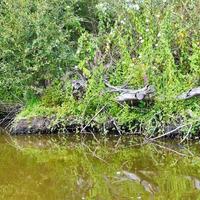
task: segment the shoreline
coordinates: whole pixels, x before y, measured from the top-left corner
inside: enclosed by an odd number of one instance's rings
[[[199,139],[199,135],[187,136],[185,132],[181,129],[185,126],[171,124],[164,127],[164,131],[161,133],[159,129],[152,135],[144,134],[146,133],[142,130],[146,129],[140,124],[131,129],[125,126],[119,126],[112,122],[107,123],[105,127],[105,124],[98,125],[100,124],[92,124],[94,125],[86,124],[88,125],[75,123],[71,121],[72,123],[67,122],[67,120],[57,120],[53,117],[50,118],[46,117],[33,117],[29,119],[21,119],[10,124],[9,131],[11,135],[26,135],[49,134],[57,134],[61,133],[66,135],[75,133],[84,134],[93,134],[116,135],[127,135],[142,136],[148,138],[149,140],[166,139],[178,139],[182,138],[182,140],[189,140],[187,139],[194,140]]]
[[[181,141],[190,140],[195,140],[200,138],[199,129],[200,131],[198,124],[190,124],[185,121],[179,115],[175,123],[172,119],[170,124],[163,120],[158,127],[158,124],[152,125],[153,129],[153,132],[143,123],[138,120],[133,121],[128,124],[120,124],[113,118],[103,123],[100,123],[95,120],[96,115],[88,121],[84,123],[81,120],[74,116],[62,118],[57,119],[55,114],[50,117],[44,116],[18,117],[23,109],[18,105],[13,107],[13,111],[5,112],[1,112],[0,119],[0,126],[8,131],[12,135],[26,135],[49,134],[62,134],[67,135],[76,133],[81,134],[85,134],[116,135],[121,136],[128,135],[141,136],[145,138],[150,140],[165,139],[180,139]],[[195,129],[195,133],[191,131],[192,125]]]

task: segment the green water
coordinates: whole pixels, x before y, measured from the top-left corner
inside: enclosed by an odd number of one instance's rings
[[[39,136],[17,136],[12,138],[4,133],[0,133],[0,199],[5,200],[79,200],[87,199],[102,200],[154,199],[200,199],[200,158],[199,143],[180,145],[176,142],[161,142],[154,144],[149,144],[138,146],[141,141],[136,141],[130,137],[118,138],[102,138],[94,139],[75,136],[71,137]]]

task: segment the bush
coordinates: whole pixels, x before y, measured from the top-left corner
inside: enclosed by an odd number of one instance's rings
[[[195,1],[165,1],[147,0],[145,1],[102,1],[96,6],[98,17],[98,35],[91,33],[82,35],[79,45],[81,58],[78,67],[87,73],[85,73],[89,80],[86,94],[83,100],[75,104],[70,104],[71,101],[65,103],[63,115],[74,114],[78,119],[81,113],[84,117],[83,120],[91,119],[103,105],[108,105],[105,113],[97,117],[99,121],[115,118],[120,124],[131,123],[134,121],[139,121],[147,126],[149,131],[155,130],[155,119],[158,126],[162,126],[177,120],[181,116],[185,121],[190,120],[196,120],[196,115],[200,110],[198,103],[198,99],[177,102],[175,99],[178,94],[191,88],[198,86],[200,69],[199,64],[199,40],[200,32],[197,15],[198,15],[199,4]],[[120,107],[114,100],[115,95],[106,93],[106,89],[102,80],[105,75],[109,78],[110,83],[114,85],[120,85],[127,84],[137,89],[143,87],[146,81],[156,87],[156,95],[154,104],[150,105],[143,103],[138,107]],[[193,117],[187,115],[191,110],[193,113]],[[74,110],[74,112],[67,112]]]
[[[103,105],[107,105],[106,112],[98,116],[99,121],[104,121],[111,117],[116,119],[121,124],[128,123],[137,120],[152,128],[154,121],[161,117],[167,123],[181,115],[186,120],[194,120],[188,118],[188,112],[192,111],[195,117],[200,110],[198,99],[176,102],[175,97],[182,92],[199,85],[200,65],[199,59],[200,55],[200,28],[198,15],[200,6],[198,1],[192,0],[165,1],[155,0],[117,0],[97,0],[93,1],[85,0],[51,0],[45,1],[15,0],[1,1],[0,20],[0,94],[13,94],[25,97],[25,93],[29,93],[42,87],[50,86],[41,99],[42,105],[59,107],[57,111],[59,116],[72,115],[84,121],[91,118]],[[105,75],[109,78],[110,84],[119,85],[127,84],[135,89],[142,87],[147,83],[154,85],[156,89],[156,95],[154,104],[150,105],[143,102],[139,107],[120,107],[114,100],[115,94],[108,94],[102,80]],[[88,80],[86,92],[82,100],[77,101],[72,97],[69,79],[63,84],[60,78],[67,71],[72,69],[75,65],[80,69]],[[53,82],[61,81],[58,88]],[[61,84],[63,89],[58,91]]]
[[[11,0],[7,1],[1,1],[0,10],[0,81],[0,93],[2,97],[8,97],[13,93],[22,98],[24,97],[26,92],[29,91],[37,92],[38,89],[42,87],[46,87],[49,83],[61,76],[62,76],[65,71],[70,69],[76,62],[76,58],[75,54],[76,50],[77,40],[82,31],[78,16],[75,16],[74,11],[74,2],[69,0],[68,1],[62,0],[37,1],[27,0]]]

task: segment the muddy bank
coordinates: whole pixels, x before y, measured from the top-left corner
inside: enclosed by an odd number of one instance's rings
[[[51,131],[50,125],[52,120],[44,117],[36,117],[38,118],[26,119],[22,119],[12,124],[10,129],[12,134],[30,134],[43,133],[47,133]]]
[[[134,122],[132,125],[133,128],[129,128],[128,126],[124,125],[123,126],[117,125],[115,121],[111,120],[106,123],[101,125],[92,123],[93,124],[82,124],[77,121],[70,119],[56,120],[55,117],[47,118],[49,117],[34,117],[29,119],[22,119],[18,120],[11,124],[10,129],[10,133],[14,135],[25,134],[56,134],[61,133],[65,134],[76,133],[101,133],[117,135],[127,135],[125,134],[139,135],[143,136],[148,134],[145,134],[145,128],[138,122]],[[155,133],[152,134],[152,138],[173,138],[171,139],[183,137],[185,133],[180,124],[168,124],[162,127],[162,133],[159,128],[155,129]]]
[[[66,133],[64,134],[73,133],[79,133],[77,132],[84,133],[90,133],[88,132],[99,133],[105,131],[112,133],[117,133],[117,131],[115,127],[112,123],[113,122],[109,122],[103,125],[96,124],[90,125],[81,124],[78,120],[70,119],[66,119],[56,120],[55,117],[32,117],[34,118],[25,119],[21,119],[16,121],[10,125],[10,130],[11,134],[16,134],[14,135],[23,134],[49,134]]]

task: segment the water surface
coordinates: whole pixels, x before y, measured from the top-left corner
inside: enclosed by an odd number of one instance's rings
[[[88,138],[77,136],[64,137],[54,136],[18,136],[12,137],[2,132],[0,135],[0,199],[5,200],[79,200],[83,199],[100,200],[117,200],[140,199],[200,199],[200,173],[199,144],[188,144],[180,145],[176,142],[161,142],[154,144],[149,144],[138,146],[139,141],[129,137],[119,138],[115,137],[109,138]]]

